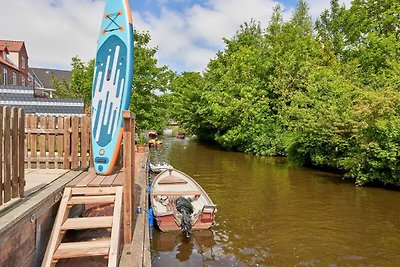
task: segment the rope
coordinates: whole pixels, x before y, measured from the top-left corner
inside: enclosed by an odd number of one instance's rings
[[[106,14],[106,18],[107,18],[111,21],[108,25],[103,31],[104,35],[106,32],[111,32],[117,30],[121,30],[122,27],[115,22],[115,20],[118,16],[122,14],[122,12],[116,12],[118,13]],[[115,28],[109,29],[110,26],[114,24],[117,28]],[[114,17],[111,17],[112,16]]]

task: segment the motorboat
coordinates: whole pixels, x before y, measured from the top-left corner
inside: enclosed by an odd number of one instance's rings
[[[217,211],[216,206],[202,187],[192,178],[188,175],[176,169],[168,169],[160,173],[153,179],[150,190],[150,200],[154,216],[156,220],[158,228],[163,232],[176,231],[182,231],[185,236],[189,237],[193,230],[209,229],[214,223]]]

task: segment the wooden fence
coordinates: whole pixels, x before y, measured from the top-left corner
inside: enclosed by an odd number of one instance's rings
[[[24,140],[25,136],[24,127],[24,121],[25,113],[23,109],[4,107],[0,106],[0,157],[1,161],[0,168],[0,205],[9,201],[13,198],[19,197],[23,195],[25,183],[24,166]]]
[[[43,169],[41,168],[71,169],[86,168],[90,166],[90,151],[91,147],[90,142],[90,117],[86,116],[78,117],[80,116],[63,117],[27,115],[25,119],[25,134],[26,132],[25,149],[26,157],[25,159],[27,168],[34,168]]]

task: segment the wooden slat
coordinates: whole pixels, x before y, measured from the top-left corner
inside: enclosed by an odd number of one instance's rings
[[[19,153],[18,162],[18,172],[19,182],[18,180],[19,188],[19,196],[22,197],[24,193],[25,183],[25,130],[25,113],[24,109],[20,109],[18,114],[19,120],[18,127],[19,131],[18,138]]]
[[[25,155],[27,158],[28,154],[28,150],[30,149],[31,139],[31,134],[26,132],[25,150]],[[27,114],[25,117],[25,131],[28,131],[30,128],[30,123],[31,115]],[[27,167],[30,168],[30,166]]]
[[[4,166],[4,202],[8,202],[11,198],[11,167],[9,163],[10,161],[11,163],[10,150],[10,113],[11,111],[9,107],[4,107],[3,110],[3,118],[4,134],[3,139],[4,137],[4,153],[3,158],[5,163]]]
[[[12,108],[11,111],[11,151],[12,159],[11,163],[12,171],[12,198],[15,198],[19,196],[19,194],[18,189],[19,191],[18,182],[18,158],[19,154],[18,147],[18,109],[16,108]]]
[[[114,203],[115,199],[115,196],[113,195],[102,195],[98,196],[74,196],[69,200],[68,205],[88,204],[110,204]]]
[[[67,211],[67,206],[68,202],[71,197],[71,190],[70,188],[66,188],[63,195],[56,218],[54,224],[52,231],[47,249],[41,265],[42,267],[46,267],[50,266],[52,262],[52,258],[61,237],[60,229],[62,225],[68,216]]]
[[[92,181],[88,183],[88,186],[91,187],[96,187],[100,186],[103,181],[107,176],[101,175],[97,175]]]
[[[40,158],[41,157],[46,157],[46,135],[44,134],[40,134],[39,139]],[[41,116],[40,117],[40,128],[42,129],[46,129],[47,127],[47,120],[45,116],[43,115]]]
[[[68,218],[61,227],[61,230],[66,230],[75,229],[75,230],[103,228],[111,228],[113,223],[113,217],[111,216],[103,216],[99,217],[92,217],[72,218]]]
[[[83,179],[88,175],[88,172],[83,172],[75,178],[66,185],[66,187],[74,187]]]
[[[37,156],[37,135],[32,134],[31,137],[31,158],[36,158]],[[37,128],[37,118],[36,116],[32,116],[30,122],[30,128]],[[36,163],[36,165],[31,164],[31,168],[35,168],[39,166],[40,165]]]
[[[63,138],[64,144],[64,169],[70,169],[71,167],[70,157],[71,149],[70,129],[70,118],[68,117],[66,117],[63,119],[64,123],[64,136],[63,134],[64,140]]]
[[[119,172],[116,172],[116,173],[106,176],[104,180],[102,181],[101,186],[112,186],[113,183],[115,179],[119,174]]]
[[[71,137],[71,165],[72,169],[77,169],[79,166],[78,158],[79,138],[79,117],[77,116],[72,116],[71,125],[72,123],[71,130],[72,130]]]
[[[64,124],[63,117],[61,116],[59,116],[57,121],[58,131],[60,131],[63,133],[57,134],[56,140],[57,138],[56,145],[56,149],[59,157],[63,157],[64,147]]]
[[[4,144],[3,137],[3,128],[4,130],[3,123],[3,108],[0,108],[0,159],[3,159],[3,142]],[[3,163],[0,163],[0,205],[4,204],[3,203],[3,176]]]
[[[44,134],[53,135],[64,134],[63,129],[53,129],[55,130],[49,129],[44,129],[40,128],[42,129],[26,129],[26,133],[29,134]]]
[[[76,184],[76,187],[87,187],[90,182],[98,175],[93,171],[94,172],[88,172],[88,175],[81,180],[81,181]]]
[[[201,195],[201,191],[195,190],[191,191],[155,191],[153,192],[153,196],[160,195],[169,196],[173,196],[190,195],[194,195],[198,196]]]
[[[48,142],[48,147],[49,157],[55,157],[55,134],[49,134],[55,132],[55,116],[52,116],[48,118],[48,125],[49,133],[47,134]]]
[[[64,258],[72,258],[90,256],[107,256],[109,253],[110,244],[110,240],[109,239],[105,240],[101,240],[81,242],[76,242],[62,243],[57,250],[53,257],[53,260],[56,260]]]
[[[124,173],[122,168],[121,172],[118,173],[114,180],[112,184],[112,186],[119,186],[123,185],[123,181]]]
[[[81,119],[81,167],[84,168],[89,167],[88,157],[89,141],[90,135],[89,131],[90,117],[86,116],[83,116]]]
[[[122,207],[122,203],[123,187],[118,187],[117,190],[115,197],[115,203],[114,207],[112,228],[111,235],[111,242],[109,254],[109,258],[108,267],[114,267],[118,266],[118,259],[119,253],[120,239],[121,223]],[[130,226],[132,229],[131,225]]]
[[[76,188],[72,188],[72,193],[75,194],[81,194],[94,196],[99,195],[108,195],[115,194],[116,192],[116,187],[94,187],[90,188],[86,187],[74,187]]]

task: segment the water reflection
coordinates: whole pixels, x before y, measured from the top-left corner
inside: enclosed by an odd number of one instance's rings
[[[213,235],[200,241],[194,236],[189,240],[183,240],[178,233],[166,237],[162,247],[158,243],[170,233],[160,233],[155,230],[152,242],[152,265],[157,266],[400,266],[400,192],[387,190],[380,188],[356,187],[352,184],[342,180],[340,176],[334,174],[292,166],[283,158],[269,158],[222,151],[215,147],[202,145],[186,140],[169,139],[165,141],[162,149],[152,151],[152,158],[161,161],[166,161],[175,167],[192,176],[207,192],[217,205],[218,209],[216,224],[209,233]],[[204,245],[204,240],[211,243]]]

